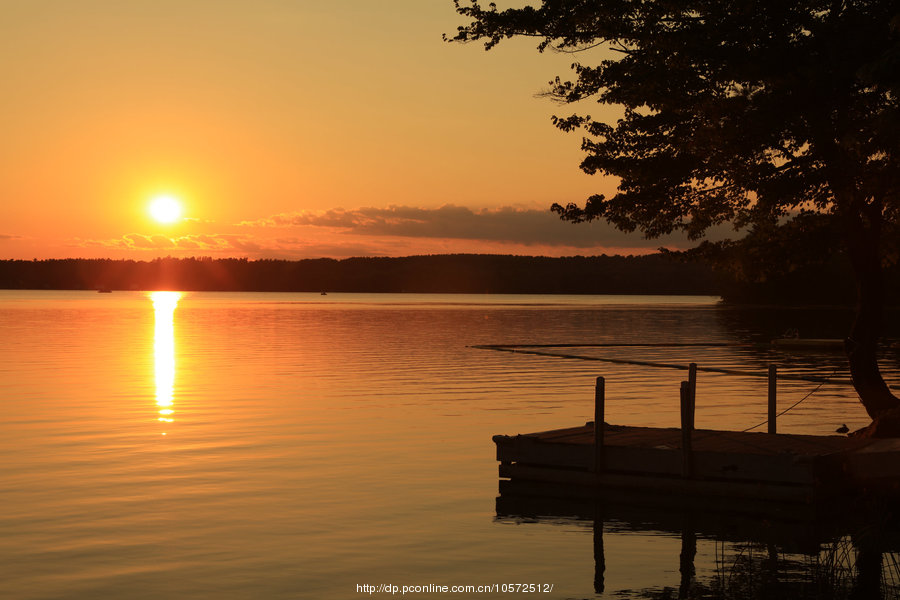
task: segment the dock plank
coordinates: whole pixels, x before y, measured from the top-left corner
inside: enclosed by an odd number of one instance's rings
[[[707,451],[740,452],[768,455],[786,453],[815,455],[856,450],[871,444],[871,440],[835,435],[823,436],[796,434],[772,434],[760,432],[747,432],[695,429],[693,433],[695,448]],[[604,430],[605,446],[652,447],[665,446],[671,448],[681,448],[681,431],[677,428],[660,428],[608,425]],[[593,425],[587,424],[582,426],[534,433],[521,434],[530,438],[544,442],[557,442],[579,444],[593,444]]]

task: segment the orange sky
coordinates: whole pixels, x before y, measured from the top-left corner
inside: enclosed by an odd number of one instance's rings
[[[467,252],[561,255],[643,251],[661,244],[612,232],[606,225],[576,226],[560,222],[547,210],[552,202],[582,202],[590,193],[614,191],[615,182],[585,175],[578,168],[580,138],[556,131],[548,117],[572,111],[535,96],[555,74],[566,75],[572,56],[537,52],[533,41],[515,40],[486,53],[481,45],[446,44],[440,37],[462,23],[449,0],[286,2],[279,0],[49,0],[42,2],[7,2],[0,5],[0,69],[4,80],[0,132],[0,258],[234,256],[291,258]],[[181,198],[185,218],[169,226],[153,222],[146,209],[151,197],[164,192]],[[597,117],[604,109],[592,105],[584,110]]]

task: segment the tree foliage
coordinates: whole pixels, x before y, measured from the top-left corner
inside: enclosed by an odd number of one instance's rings
[[[777,219],[804,210],[832,213],[852,213],[897,221],[898,211],[900,117],[897,100],[900,89],[900,9],[895,1],[842,2],[806,1],[797,2],[594,0],[545,0],[540,6],[500,11],[493,3],[486,10],[476,1],[464,6],[456,1],[458,12],[474,20],[452,39],[459,41],[484,40],[488,49],[507,37],[526,35],[540,38],[539,49],[583,50],[603,47],[605,58],[595,65],[573,63],[574,78],[551,81],[550,95],[564,104],[590,100],[624,107],[624,116],[614,125],[577,114],[553,119],[563,131],[582,130],[585,156],[581,166],[585,172],[610,174],[620,178],[619,192],[611,198],[595,195],[583,205],[555,206],[555,210],[573,222],[603,217],[626,231],[638,229],[653,238],[679,228],[698,238],[709,226],[729,221],[740,226]]]
[[[581,60],[572,64],[572,77],[552,80],[548,94],[562,103],[583,107],[586,101],[620,106],[625,113],[613,124],[579,113],[553,118],[559,130],[582,132],[583,171],[617,176],[620,186],[613,196],[593,195],[583,204],[553,205],[563,219],[578,222],[602,218],[623,230],[655,237],[680,229],[696,240],[711,226],[727,223],[752,232],[751,241],[798,235],[798,241],[823,241],[846,252],[857,278],[860,310],[851,334],[851,371],[864,404],[872,416],[900,406],[876,371],[875,355],[883,302],[882,261],[895,258],[900,205],[900,4],[893,0],[542,0],[538,5],[504,10],[472,0],[454,0],[458,12],[470,20],[449,39],[459,42],[483,41],[488,50],[510,37],[535,37],[539,49],[572,52]]]

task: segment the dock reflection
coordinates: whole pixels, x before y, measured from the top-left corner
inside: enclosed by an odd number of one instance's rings
[[[497,520],[526,519],[536,526],[558,524],[562,518],[593,522],[594,593],[614,597],[700,599],[828,599],[900,598],[900,521],[896,505],[863,498],[819,509],[808,505],[745,504],[732,511],[732,506],[696,505],[693,500],[620,491],[571,497],[567,488],[530,483],[526,485],[502,485],[496,504]],[[653,588],[638,590],[607,590],[604,536],[636,532],[680,537],[680,552],[668,565],[658,565],[662,571],[671,571],[677,564],[680,577],[678,588]],[[716,556],[701,556],[701,565],[715,564],[714,568],[697,569],[699,539],[708,555],[712,541]]]
[[[156,403],[159,415],[158,420],[165,423],[173,423],[174,387],[176,369],[175,352],[174,311],[183,293],[168,291],[156,291],[149,294],[153,304],[155,320],[154,339],[154,362],[156,397]]]

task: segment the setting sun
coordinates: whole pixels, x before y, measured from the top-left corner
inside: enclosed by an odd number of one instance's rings
[[[181,202],[176,198],[170,195],[160,195],[153,198],[149,205],[148,210],[153,219],[161,223],[174,223],[180,218],[182,211]]]

